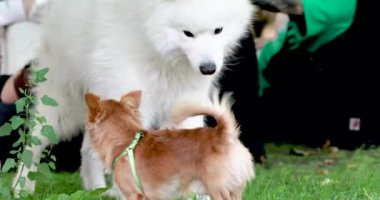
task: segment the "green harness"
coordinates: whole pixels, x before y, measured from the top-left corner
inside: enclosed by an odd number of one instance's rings
[[[134,152],[133,154],[134,149],[142,138],[144,137],[144,132],[140,131],[137,131],[130,145],[120,154],[115,158],[113,160],[112,165],[112,169],[114,169],[118,161],[127,154],[129,154],[128,155],[130,166],[135,183],[142,194],[144,194],[144,191],[140,180],[137,174],[136,168],[135,165]]]

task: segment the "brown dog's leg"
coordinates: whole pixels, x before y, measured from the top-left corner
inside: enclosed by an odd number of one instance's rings
[[[230,195],[229,191],[228,191],[222,187],[214,187],[210,186],[212,187],[208,187],[209,189],[208,191],[210,196],[212,200],[232,200]]]
[[[140,194],[135,194],[137,193],[127,196],[127,199],[130,200],[148,200],[148,198],[146,198],[142,195]]]
[[[243,189],[238,189],[240,190],[236,190],[232,192],[231,193],[231,200],[240,200],[242,199]]]

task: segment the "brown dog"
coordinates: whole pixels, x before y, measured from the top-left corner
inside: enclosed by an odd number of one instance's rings
[[[206,127],[191,129],[185,129],[143,130],[138,110],[142,91],[133,91],[123,96],[120,102],[111,99],[101,101],[99,97],[88,92],[85,97],[89,112],[88,117],[87,130],[94,146],[108,170],[112,170],[112,163],[131,143],[137,131],[142,131],[145,135],[139,142],[134,150],[134,158],[137,174],[141,182],[144,192],[140,191],[132,175],[128,156],[124,156],[116,162],[113,170],[114,182],[128,200],[142,199],[167,200],[189,195],[193,192],[208,194],[214,200],[240,200],[246,184],[254,177],[254,169],[251,155],[238,139],[239,131],[234,117],[230,109],[229,97],[223,97],[220,103],[210,106],[205,106],[186,104],[179,105],[173,114],[175,123],[180,122],[188,117],[201,114],[213,116],[217,123],[216,128]]]

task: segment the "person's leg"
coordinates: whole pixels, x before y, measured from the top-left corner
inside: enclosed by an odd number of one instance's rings
[[[23,68],[23,69],[16,73],[17,74],[12,75],[5,80],[2,81],[4,81],[2,89],[0,91],[0,101],[4,104],[13,104],[19,99],[21,94],[20,93],[19,88],[25,89],[27,86],[27,68]]]
[[[10,136],[4,137],[0,137],[0,165],[10,156],[9,151],[12,147],[13,142],[17,141],[15,136],[14,138],[15,133]],[[15,114],[16,114],[15,105],[13,104],[5,104],[0,101],[0,127],[5,123]],[[5,83],[9,79],[10,75],[0,75],[0,90],[1,92]]]
[[[7,122],[10,117],[14,114],[15,114],[15,110],[14,105],[4,104],[0,98],[0,126],[1,126],[6,122]],[[0,75],[0,93],[1,93],[3,89],[5,84],[7,83],[11,76],[9,75]]]
[[[0,75],[0,90],[1,92],[3,88],[6,82],[7,82],[11,75],[7,75],[3,74],[5,75]]]
[[[256,51],[252,36],[251,35],[242,41],[241,46],[238,50],[233,58],[227,64],[229,70],[225,70],[224,74],[221,79],[220,84],[223,92],[232,90],[235,103],[232,108],[237,120],[241,127],[241,133],[240,138],[243,143],[250,151],[253,155],[256,162],[262,162],[266,157],[266,152],[264,147],[264,143],[262,139],[262,128],[260,120],[260,103],[258,93],[258,69],[256,57]]]
[[[12,118],[12,116],[16,115],[16,108],[15,103],[19,97],[19,95],[16,90],[17,87],[21,87],[25,82],[26,78],[25,74],[24,69],[18,73],[14,75],[0,75],[0,127],[2,126]],[[9,136],[4,137],[0,137],[0,163],[9,157],[13,157],[14,155],[9,154],[10,149],[12,149],[12,145],[18,138],[17,132],[13,132],[17,134],[12,134]]]

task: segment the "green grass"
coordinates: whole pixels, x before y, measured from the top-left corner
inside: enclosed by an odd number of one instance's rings
[[[357,200],[361,199],[376,200],[380,200],[380,149],[369,150],[343,151],[339,151],[335,154],[328,150],[309,149],[301,148],[308,155],[300,157],[288,155],[290,146],[283,146],[267,145],[270,158],[266,165],[261,165],[256,168],[257,177],[249,186],[245,195],[245,199],[274,200],[280,199],[303,200]]]
[[[380,149],[367,150],[347,151],[341,150],[334,154],[329,150],[323,150],[295,147],[305,152],[305,156],[292,156],[288,154],[289,150],[292,146],[287,145],[277,146],[271,143],[267,148],[269,156],[269,160],[265,165],[256,165],[256,178],[248,186],[244,195],[244,199],[249,200],[255,199],[260,200],[335,200],[380,200]],[[75,199],[103,199],[96,193],[89,194],[81,190],[79,173],[59,173],[40,179],[37,185],[36,194],[31,199],[41,200],[44,199],[58,200],[72,199],[76,196],[83,197]],[[1,193],[10,184],[13,174],[0,174],[0,199],[9,199]]]

